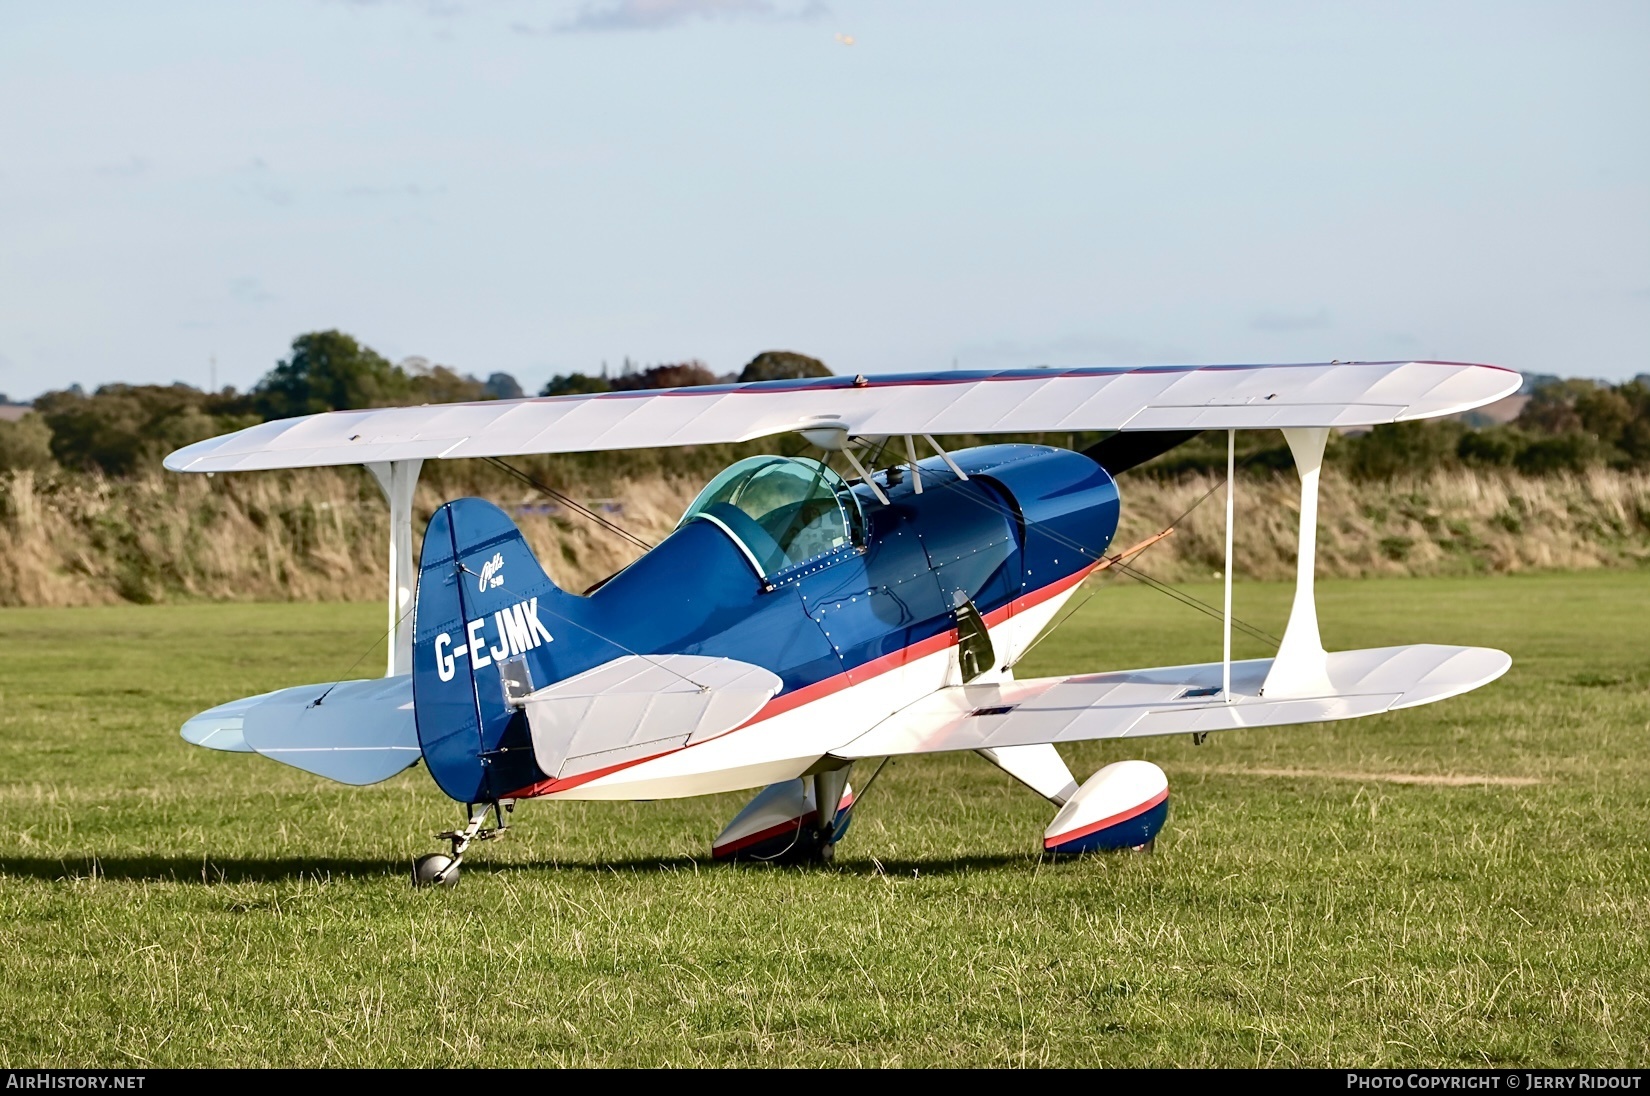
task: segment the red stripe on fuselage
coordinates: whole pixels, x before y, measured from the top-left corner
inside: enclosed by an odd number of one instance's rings
[[[952,629],[851,669],[775,697],[745,723],[727,734],[736,732],[857,684],[861,684],[919,659],[954,646],[957,641],[957,631]],[[1098,561],[1074,573],[1027,593],[981,617],[988,627],[993,627],[1024,611],[1071,589],[1082,581],[1099,565]],[[703,743],[693,744],[564,778],[553,778],[530,785],[505,797],[515,799],[538,797],[568,790],[611,774]]]

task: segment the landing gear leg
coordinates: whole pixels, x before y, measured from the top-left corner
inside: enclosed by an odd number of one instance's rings
[[[414,862],[412,875],[414,887],[440,886],[453,887],[458,883],[460,866],[467,850],[473,842],[497,839],[508,830],[507,814],[513,812],[514,800],[503,800],[491,803],[467,805],[467,825],[461,830],[445,832],[436,836],[451,842],[451,855],[436,853],[420,857]],[[494,814],[498,824],[493,829],[486,828],[485,824],[489,811]]]
[[[851,764],[837,769],[820,772],[809,778],[812,782],[817,813],[812,833],[799,834],[798,845],[803,854],[800,860],[828,866],[834,858],[835,841],[838,835],[837,824],[838,806],[845,792]]]

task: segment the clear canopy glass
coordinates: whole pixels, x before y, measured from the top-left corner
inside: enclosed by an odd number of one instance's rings
[[[861,516],[857,499],[844,479],[819,461],[798,457],[760,456],[744,459],[727,468],[708,484],[686,511],[680,525],[702,518],[720,526],[736,541],[763,578],[860,541]]]

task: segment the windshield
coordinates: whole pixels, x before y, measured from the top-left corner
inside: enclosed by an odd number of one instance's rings
[[[857,501],[844,479],[819,461],[799,457],[759,456],[739,461],[718,475],[689,506],[679,526],[703,518],[721,526],[740,546],[763,578],[784,569],[858,542],[861,519]]]

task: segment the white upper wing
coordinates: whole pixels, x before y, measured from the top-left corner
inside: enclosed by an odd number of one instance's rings
[[[1282,365],[1111,368],[942,373],[835,378],[336,412],[274,421],[184,447],[165,459],[172,471],[223,472],[408,460],[590,451],[735,442],[811,427],[841,425],[854,435],[980,434],[1061,431],[1208,429],[1370,425],[1457,413],[1509,395],[1522,383],[1519,374],[1496,366],[1437,362],[1385,362]]]

